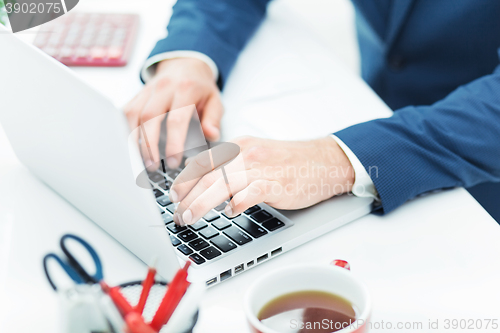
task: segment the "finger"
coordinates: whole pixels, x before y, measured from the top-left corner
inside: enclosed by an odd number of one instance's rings
[[[179,205],[176,212],[181,217],[179,222],[190,225],[196,222],[212,209],[242,190],[248,186],[249,171],[244,171],[227,174],[227,183],[220,170],[203,177],[189,194]]]
[[[150,88],[146,87],[130,101],[124,106],[123,110],[125,115],[127,119],[128,125],[131,132],[133,142],[137,143],[138,149],[139,147],[140,129],[138,128],[139,124],[139,117],[147,102],[150,97]]]
[[[139,133],[141,137],[141,151],[144,161],[146,168],[150,171],[154,171],[158,169],[159,164],[160,160],[159,149],[158,145],[160,137],[161,131],[161,124],[163,119],[166,115],[160,115],[156,117],[151,119],[139,126]]]
[[[200,153],[194,157],[190,158],[189,162],[181,173],[177,177],[171,187],[170,195],[172,203],[182,201],[185,197],[202,177],[230,161],[232,161],[224,166],[227,172],[231,173],[245,170],[245,165],[241,155],[239,146],[233,143],[224,143],[207,150]]]
[[[273,205],[280,201],[279,191],[273,191],[273,186],[280,186],[278,182],[261,179],[250,182],[250,185],[241,191],[234,195],[229,204],[225,208],[226,215],[232,217],[242,213],[249,208],[263,202]]]
[[[195,105],[198,100],[192,91],[184,91],[181,93],[176,93],[171,108],[167,116],[167,137],[166,148],[167,164],[169,168],[174,169],[178,167],[182,159],[183,152],[190,121],[192,116],[196,109]]]
[[[220,122],[224,112],[222,103],[220,98],[220,94],[216,90],[209,98],[204,106],[201,122],[202,129],[206,138],[210,141],[215,141],[219,140],[220,136]]]
[[[141,152],[146,166],[148,170],[153,171],[157,169],[159,165],[160,158],[158,145],[161,132],[161,125],[163,120],[170,105],[172,97],[172,93],[168,89],[164,89],[161,91],[157,88],[155,88],[154,92],[150,94],[150,97],[140,114],[139,125],[141,140]]]

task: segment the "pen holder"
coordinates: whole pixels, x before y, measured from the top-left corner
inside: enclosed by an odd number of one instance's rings
[[[161,328],[160,333],[190,333],[195,326],[198,318],[198,304],[205,289],[205,285],[193,283],[187,290],[185,295],[177,307],[168,323]],[[152,287],[149,294],[148,299],[143,312],[143,317],[146,322],[150,322],[157,310],[160,303],[168,288],[168,284],[164,282],[156,281]],[[135,281],[126,283],[120,285],[120,290],[124,297],[128,300],[131,305],[135,306],[138,302],[142,289],[142,281]]]

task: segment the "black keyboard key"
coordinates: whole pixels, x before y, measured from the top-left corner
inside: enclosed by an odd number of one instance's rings
[[[172,202],[172,204],[170,204],[167,206],[166,207],[166,208],[169,212],[173,214],[175,211],[175,206]]]
[[[220,212],[224,210],[228,203],[226,202],[224,202],[222,203],[216,207],[214,209],[218,212]]]
[[[170,170],[166,172],[168,173],[167,174],[170,178],[175,180],[175,179],[180,173],[180,171],[176,170]]]
[[[168,205],[172,204],[172,203],[167,195],[164,195],[158,198],[157,199],[158,204],[159,204],[164,207]]]
[[[262,223],[274,217],[268,212],[264,210],[261,210],[249,216],[251,217],[251,218],[260,223]]]
[[[234,226],[229,227],[231,228],[226,229],[223,233],[239,245],[243,245],[251,241],[253,239],[244,232],[238,228]]]
[[[193,250],[188,247],[187,245],[183,244],[177,247],[178,250],[185,255],[189,255],[193,253]]]
[[[156,183],[160,182],[160,181],[164,180],[164,176],[163,176],[157,172],[151,172],[153,173],[149,173],[149,176],[150,180]]]
[[[258,206],[253,206],[243,212],[248,215],[249,215],[260,210],[261,208]]]
[[[172,235],[170,236],[172,244],[174,247],[182,243],[174,236]]]
[[[204,238],[209,239],[213,237],[214,237],[219,234],[214,228],[209,226],[209,227],[203,229],[198,233],[204,237]]]
[[[193,262],[199,265],[204,263],[205,261],[205,259],[198,254],[196,253],[195,253],[189,257]]]
[[[193,229],[193,230],[198,231],[206,227],[207,227],[207,223],[203,222],[205,221],[200,220],[189,227]]]
[[[186,230],[178,235],[179,239],[180,239],[185,242],[188,242],[197,238],[197,235],[191,230]]]
[[[199,238],[190,242],[188,245],[195,250],[198,251],[205,248],[209,246],[208,242],[200,238]]]
[[[257,238],[267,234],[267,231],[244,216],[239,216],[233,220],[233,222],[248,233],[255,238]]]
[[[211,243],[217,247],[219,249],[224,252],[228,252],[236,248],[237,246],[227,238],[222,235],[217,236],[211,239]]]
[[[164,194],[163,192],[157,189],[153,189],[153,191],[155,195],[156,198],[163,196]]]
[[[239,213],[237,216],[231,217],[228,216],[224,213],[222,213],[223,216],[229,219],[233,219],[239,216],[241,215]]]
[[[165,180],[163,180],[158,183],[157,182],[158,187],[162,188],[163,190],[168,191],[170,188],[172,184],[173,183],[169,180],[168,179],[166,183]]]
[[[205,258],[209,260],[213,259],[216,257],[221,255],[221,252],[212,246],[198,252]]]
[[[164,213],[162,216],[164,223],[167,224],[173,222],[173,219],[171,215],[167,213]]]
[[[267,221],[262,224],[263,227],[271,231],[273,231],[282,227],[285,225],[284,222],[283,222],[276,218],[274,218],[272,219]]]
[[[167,226],[167,229],[171,232],[175,234],[176,234],[187,229],[185,226],[183,227],[176,225],[178,224],[173,223],[169,223]]]
[[[210,222],[216,219],[220,218],[219,214],[218,214],[212,210],[211,210],[203,217],[206,221]]]
[[[212,222],[212,225],[218,229],[221,230],[230,226],[231,226],[231,222],[228,220],[224,218],[219,218]]]

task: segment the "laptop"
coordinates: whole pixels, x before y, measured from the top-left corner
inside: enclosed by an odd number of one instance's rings
[[[173,204],[168,200],[169,186],[181,170],[161,170],[147,174],[151,188],[137,187],[134,166],[143,166],[139,151],[128,143],[130,130],[123,112],[114,106],[111,101],[78,78],[71,70],[36,48],[18,39],[15,35],[0,27],[0,70],[2,77],[0,84],[1,107],[0,121],[19,159],[35,175],[144,262],[149,262],[154,256],[158,257],[157,270],[165,279],[170,279],[184,261],[192,260],[190,279],[212,286],[243,273],[370,212],[372,208],[372,199],[346,195],[335,197],[309,208],[295,211],[279,211],[263,203],[255,206],[233,219],[226,217],[221,206],[215,207],[203,219],[188,227],[178,227],[172,221]]]

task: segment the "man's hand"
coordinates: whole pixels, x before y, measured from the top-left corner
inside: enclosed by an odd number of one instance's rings
[[[160,137],[160,129],[161,123],[168,111],[177,109],[194,104],[199,114],[202,128],[206,138],[211,141],[219,140],[220,130],[220,120],[223,114],[223,108],[220,98],[220,94],[213,77],[212,71],[203,61],[191,58],[177,58],[163,61],[158,64],[155,76],[149,81],[141,92],[125,106],[125,111],[131,130],[137,128],[141,122],[145,123],[150,120],[146,129],[148,140],[151,146],[152,160],[144,139],[141,144],[141,151],[148,169],[153,170],[157,169],[160,158],[158,145]],[[179,112],[170,114],[167,118],[167,132],[166,157],[169,151],[176,152],[183,151],[189,124],[192,114]],[[167,165],[171,168],[177,168],[181,162],[179,156],[175,155],[167,159]]]
[[[281,141],[248,137],[242,137],[233,141],[241,147],[241,155],[224,167],[233,197],[224,212],[229,216],[236,216],[252,206],[262,202],[279,209],[298,209],[310,206],[330,198],[335,195],[351,191],[354,180],[354,171],[347,157],[332,137],[303,142]],[[180,202],[173,219],[176,223],[182,225],[195,223],[211,209],[229,199],[229,193],[221,169],[209,172],[196,178],[192,177],[196,170],[206,170],[206,157],[203,153],[187,161],[187,166],[174,182],[171,188],[170,197],[173,202]],[[243,158],[244,165],[237,167],[239,157]],[[189,173],[188,181],[183,181],[183,174]]]

